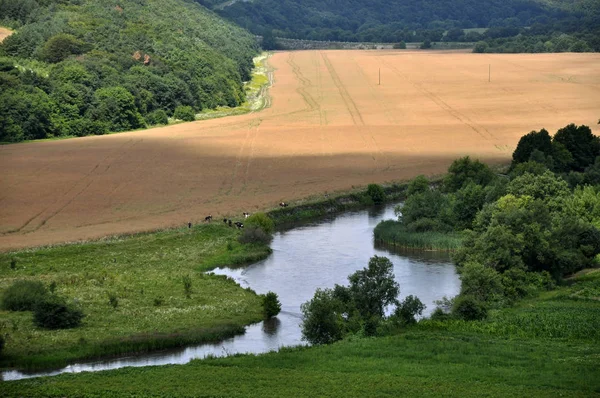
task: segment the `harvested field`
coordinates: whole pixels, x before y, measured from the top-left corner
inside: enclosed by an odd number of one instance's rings
[[[270,61],[275,70],[275,83],[271,90],[272,107],[257,113],[114,135],[1,146],[0,156],[0,250],[103,237],[112,234],[148,230],[202,220],[206,216],[235,216],[327,191],[346,190],[354,186],[406,179],[419,174],[441,174],[455,158],[467,154],[492,163],[507,162],[521,135],[544,127],[551,132],[569,123],[586,124],[597,134],[600,114],[600,54],[521,54],[515,55],[394,51],[310,51],[276,53]],[[491,79],[488,83],[488,67],[491,63]],[[381,86],[377,79],[381,68]]]

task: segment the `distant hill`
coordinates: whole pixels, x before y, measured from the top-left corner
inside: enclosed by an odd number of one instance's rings
[[[131,129],[164,122],[179,107],[182,114],[192,114],[199,110],[223,105],[236,106],[245,100],[242,81],[249,80],[253,57],[258,51],[254,36],[192,1],[175,0],[0,0],[0,25],[11,27],[16,31],[0,44],[0,141],[15,141],[53,136],[94,134]]]
[[[270,31],[277,37],[318,40],[374,42],[453,41],[475,41],[516,36],[523,28],[537,26],[549,27],[553,31],[567,33],[592,31],[600,26],[600,2],[596,0],[384,0],[258,0],[248,1],[196,0],[215,10],[221,15],[258,34]],[[475,32],[463,33],[464,28],[495,28],[490,37]]]

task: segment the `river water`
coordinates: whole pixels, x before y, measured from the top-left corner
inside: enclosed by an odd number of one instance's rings
[[[375,247],[373,243],[373,229],[380,220],[394,218],[393,204],[384,207],[342,214],[331,218],[305,224],[284,232],[276,232],[271,246],[274,252],[267,259],[244,268],[234,269],[215,269],[213,273],[231,276],[244,287],[250,287],[258,293],[273,291],[278,294],[283,310],[276,318],[248,326],[244,334],[216,343],[108,360],[73,364],[59,370],[31,373],[16,371],[6,371],[2,373],[2,380],[16,380],[25,378],[91,371],[99,371],[132,366],[137,367],[187,363],[191,360],[213,356],[224,356],[239,353],[262,353],[275,350],[283,346],[307,344],[301,340],[300,324],[301,320],[300,305],[312,298],[316,289],[332,287],[337,283],[346,285],[348,275],[367,266],[369,259],[374,255],[389,257],[394,265],[394,275],[400,286],[400,298],[415,294],[427,307],[423,315],[429,315],[435,307],[434,301],[446,296],[450,297],[456,295],[460,288],[460,280],[447,254],[432,252],[404,252]]]

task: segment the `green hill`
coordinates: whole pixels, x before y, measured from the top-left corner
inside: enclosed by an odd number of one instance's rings
[[[244,1],[196,0],[256,34],[263,34],[270,31],[277,37],[318,40],[374,42],[470,41],[489,40],[526,34],[547,34],[554,32],[572,34],[576,32],[581,34],[595,32],[600,26],[600,3],[592,0],[567,1],[563,0],[372,0],[367,2],[359,0],[264,0]],[[463,29],[490,28],[489,33],[483,34],[473,31],[467,32]],[[600,52],[600,43],[596,42],[591,47]],[[531,33],[525,29],[535,29]]]
[[[0,24],[14,28],[16,32],[4,40],[0,47],[0,141],[16,141],[64,135],[82,135],[134,129],[151,124],[163,124],[178,106],[182,115],[217,106],[237,106],[246,99],[242,82],[249,79],[253,58],[258,49],[252,35],[196,3],[182,0],[121,0],[117,2],[105,0],[0,0]]]

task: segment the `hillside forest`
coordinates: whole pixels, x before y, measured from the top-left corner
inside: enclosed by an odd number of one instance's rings
[[[477,52],[573,52],[600,51],[600,3],[594,0],[586,0],[575,2],[561,1],[511,0],[487,0],[483,3],[476,0],[376,0],[367,2],[355,0],[341,2],[337,0],[265,0],[226,2],[219,0],[195,0],[208,7],[212,8],[221,15],[256,34],[295,39],[358,42],[378,42],[389,43],[412,42],[480,42]]]
[[[0,24],[17,30],[0,44],[0,143],[63,136],[79,136],[129,130],[168,123],[168,117],[193,121],[195,112],[219,106],[237,106],[245,100],[244,81],[248,81],[258,48],[254,37],[246,31],[220,18],[196,3],[177,0],[125,0],[117,2],[104,0],[0,0]]]

